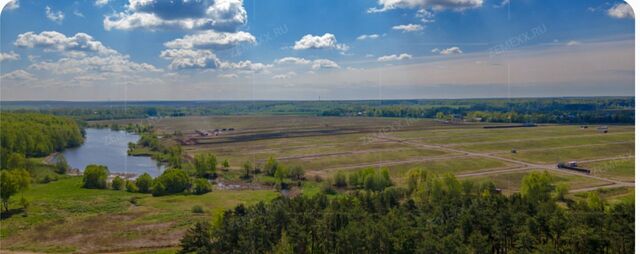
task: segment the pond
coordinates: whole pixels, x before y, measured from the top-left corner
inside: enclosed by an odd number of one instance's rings
[[[98,164],[107,166],[112,173],[131,173],[139,175],[146,172],[153,176],[160,175],[164,167],[149,157],[143,156],[129,156],[127,153],[129,142],[138,142],[139,136],[135,134],[128,133],[124,131],[115,131],[108,129],[102,129],[88,128],[86,131],[86,138],[84,144],[78,147],[65,150],[63,153],[69,165],[73,168],[84,170],[87,165],[92,164]]]

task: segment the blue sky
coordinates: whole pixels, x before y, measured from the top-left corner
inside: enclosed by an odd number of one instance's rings
[[[625,2],[613,1],[455,0],[180,0],[175,1],[139,0],[30,1],[20,0],[9,3],[0,16],[0,82],[0,98],[4,100],[162,100],[187,99],[368,99],[568,96],[627,95],[634,93],[634,14]]]

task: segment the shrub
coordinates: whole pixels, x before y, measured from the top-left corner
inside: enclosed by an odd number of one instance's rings
[[[322,193],[330,195],[332,195],[336,194],[336,191],[330,183],[326,182],[322,185]]]
[[[124,181],[121,177],[117,176],[112,180],[111,186],[113,190],[122,190],[124,186]]]
[[[273,157],[269,157],[269,158],[265,164],[264,169],[267,175],[272,176],[274,176],[278,167],[278,163]]]
[[[165,171],[156,180],[164,185],[168,194],[180,193],[185,191],[189,186],[189,178],[187,174],[183,170],[177,169],[169,169]]]
[[[157,181],[155,181],[153,186],[152,189],[152,195],[155,196],[161,196],[166,194],[166,188],[161,182]]]
[[[334,177],[334,185],[339,188],[343,188],[347,186],[346,177],[344,173],[340,171],[339,172],[338,171]]]
[[[195,180],[193,188],[193,193],[199,195],[207,193],[212,191],[212,185],[205,179],[198,179],[196,180]]]
[[[199,154],[195,156],[194,161],[194,166],[198,176],[202,177],[206,177],[215,176],[216,172],[217,164],[217,159],[215,155],[209,154]]]
[[[107,188],[107,179],[109,172],[106,166],[91,164],[86,167],[83,176],[83,187],[90,189],[103,189]]]
[[[290,168],[288,173],[290,178],[293,180],[299,180],[303,179],[305,171],[304,170],[301,166],[295,166],[291,168]]]
[[[136,193],[134,192],[139,192],[139,190],[137,186],[131,181],[126,181],[125,188],[126,186],[126,191],[129,192]]]
[[[57,161],[55,165],[55,172],[59,174],[65,174],[70,167],[67,162],[64,156],[63,155],[59,155],[57,158]]]
[[[140,193],[149,193],[151,190],[153,179],[148,173],[144,173],[137,178],[135,184]]]
[[[191,210],[193,214],[194,213],[204,213],[204,208],[202,206],[198,205],[194,205]]]

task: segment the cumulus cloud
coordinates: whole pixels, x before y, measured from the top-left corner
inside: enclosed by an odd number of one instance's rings
[[[404,53],[397,55],[395,54],[382,56],[377,59],[378,62],[384,62],[395,61],[408,60],[412,58],[412,55]]]
[[[406,25],[397,25],[392,27],[393,30],[398,30],[404,32],[415,32],[423,30],[425,28],[421,25],[417,24],[408,24]]]
[[[303,58],[291,57],[283,57],[285,58],[277,59],[274,62],[274,63],[279,64],[292,64],[303,65],[311,63],[311,61]]]
[[[267,69],[272,67],[272,65],[268,65],[260,63],[253,63],[252,61],[246,60],[245,61],[241,61],[236,63],[224,62],[221,64],[221,68],[224,69],[229,69],[244,72],[250,72],[254,73],[263,72]]]
[[[48,6],[45,7],[45,12],[46,16],[48,19],[57,23],[61,23],[64,19],[64,13],[61,11],[54,11]]]
[[[194,69],[215,69],[220,68],[221,62],[216,55],[212,52],[208,50],[175,49],[169,49],[161,52],[160,57],[167,59],[172,61],[168,67],[175,70]]]
[[[357,40],[363,40],[372,39],[376,39],[380,37],[381,36],[377,34],[373,34],[367,35],[368,34],[364,34],[357,37]]]
[[[339,69],[340,67],[338,64],[333,61],[326,59],[317,59],[312,62],[312,69],[316,70],[325,69]]]
[[[256,44],[256,38],[249,33],[240,31],[241,32],[218,32],[209,30],[207,31],[192,35],[188,35],[182,38],[171,41],[164,44],[167,48],[186,48],[184,49],[199,48],[224,49],[232,47],[242,43]]]
[[[41,48],[46,51],[67,52],[71,54],[75,54],[87,52],[93,52],[104,55],[113,54],[117,53],[115,50],[105,47],[101,42],[96,40],[91,36],[85,33],[78,33],[71,37],[68,37],[63,34],[56,31],[44,31],[38,34],[33,32],[29,32],[18,35],[14,45],[18,47],[31,48]]]
[[[14,10],[19,8],[20,7],[19,0],[11,0],[6,4],[2,10]]]
[[[161,71],[152,65],[144,63],[137,63],[130,60],[128,56],[118,54],[103,56],[92,56],[81,58],[61,58],[56,61],[51,62],[47,61],[32,64],[28,68],[41,71],[47,71],[56,74],[81,74],[92,73],[103,74],[107,73],[122,74],[127,73],[129,74],[145,72],[157,72]]]
[[[414,9],[418,8],[423,9],[430,8],[434,10],[441,10],[450,9],[458,11],[462,11],[471,8],[477,8],[483,6],[483,0],[378,0],[379,7],[367,9],[369,13],[385,12],[386,11],[396,9]]]
[[[300,40],[296,41],[293,47],[294,50],[317,49],[337,49],[343,51],[350,49],[347,45],[343,44],[338,44],[335,35],[330,33],[326,33],[321,36],[316,36],[309,34],[303,36]]]
[[[219,0],[179,1],[149,0],[130,0],[126,10],[106,17],[103,21],[104,28],[107,30],[115,29],[124,30],[128,30],[140,28],[145,29],[154,29],[172,27],[187,29],[211,29],[228,32],[235,31],[247,23],[247,13],[243,5],[242,0]]]
[[[619,3],[607,10],[607,14],[611,17],[619,19],[624,19],[628,18],[629,19],[633,19],[635,18],[634,13],[632,8],[629,4],[625,3]]]
[[[0,52],[0,62],[8,61],[12,61],[19,60],[20,58],[20,56],[16,53],[12,51],[6,53]]]
[[[461,54],[464,52],[458,47],[451,47],[449,48],[443,49],[441,50],[437,48],[433,49],[432,52],[437,53],[441,55]]]
[[[0,76],[0,79],[4,79],[18,81],[31,81],[36,79],[34,75],[26,71],[22,70],[16,70],[11,72],[10,72]]]

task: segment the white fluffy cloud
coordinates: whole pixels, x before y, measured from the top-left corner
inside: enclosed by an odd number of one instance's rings
[[[94,52],[102,55],[117,54],[115,50],[105,47],[101,42],[96,40],[90,35],[83,33],[78,33],[71,37],[68,37],[63,34],[56,31],[45,31],[38,34],[33,32],[29,32],[18,35],[17,39],[14,44],[18,47],[33,48],[41,48],[47,51],[65,52],[72,53]]]
[[[130,60],[128,56],[117,54],[105,56],[92,56],[81,58],[61,58],[56,61],[50,62],[46,61],[32,64],[28,67],[31,69],[41,71],[47,71],[56,74],[85,74],[89,73],[102,74],[110,73],[119,74],[132,74],[144,72],[156,72],[161,71],[152,65],[144,63],[137,63]]]
[[[337,63],[331,60],[327,59],[320,59],[310,60],[302,58],[292,57],[283,57],[285,58],[277,59],[273,63],[281,65],[285,64],[306,65],[310,65],[313,70],[330,69],[337,69],[341,68]]]
[[[368,34],[364,34],[357,37],[357,40],[363,40],[372,39],[376,39],[380,37],[380,35],[376,34],[372,34],[366,35]]]
[[[6,4],[2,10],[14,10],[19,8],[20,7],[19,0],[11,0]]]
[[[634,13],[632,8],[629,4],[625,3],[619,3],[607,10],[607,14],[611,17],[621,19],[626,19],[624,18],[633,19],[635,18]]]
[[[464,52],[458,47],[451,47],[449,48],[443,49],[441,50],[437,48],[433,49],[432,52],[437,53],[441,55],[461,54]]]
[[[371,8],[367,11],[370,13],[382,12],[395,9],[413,9],[418,8],[423,9],[430,8],[436,10],[452,9],[453,10],[460,11],[471,8],[477,8],[482,6],[484,0],[378,0],[379,8]]]
[[[285,58],[278,59],[274,61],[274,63],[279,64],[292,64],[303,65],[308,64],[312,61],[303,58],[291,57],[283,57]]]
[[[325,69],[339,69],[340,67],[338,64],[333,61],[326,59],[317,59],[312,62],[312,69],[316,70]]]
[[[398,30],[404,32],[415,32],[423,30],[425,28],[421,25],[417,24],[407,24],[405,25],[397,25],[392,27],[393,30]]]
[[[221,64],[221,68],[226,69],[235,70],[243,72],[252,72],[254,73],[263,72],[267,69],[272,67],[272,65],[267,65],[260,63],[254,63],[248,60],[244,61],[243,61],[235,63],[224,62]]]
[[[408,60],[412,58],[412,55],[404,53],[397,55],[395,54],[382,56],[377,59],[378,62],[384,62],[395,61]]]
[[[34,75],[26,71],[22,70],[17,70],[10,72],[0,76],[0,79],[4,79],[16,81],[27,81],[34,80],[36,79]]]
[[[61,23],[64,19],[64,13],[61,11],[54,11],[48,6],[45,7],[45,12],[46,16],[48,19],[57,23]]]
[[[199,48],[224,49],[232,47],[242,43],[256,44],[256,38],[249,33],[240,31],[241,32],[217,32],[209,30],[192,35],[188,35],[182,38],[171,41],[164,44],[167,48],[186,48],[184,49]]]
[[[95,0],[95,5],[100,7],[105,5],[108,4],[109,0]]]
[[[79,33],[71,37],[68,37],[61,33],[54,31],[45,31],[38,34],[31,32],[24,33],[19,35],[14,43],[17,47],[26,48],[39,48],[47,52],[55,52],[59,53],[63,56],[55,60],[50,60],[42,61],[37,57],[30,56],[29,58],[33,63],[28,68],[35,71],[42,72],[48,72],[47,77],[51,77],[51,80],[67,81],[70,79],[84,82],[102,80],[109,78],[125,80],[130,80],[142,77],[147,74],[161,71],[154,66],[146,63],[138,63],[131,60],[128,55],[123,55],[116,51],[107,47],[89,35],[84,33]]]
[[[154,29],[170,27],[175,27],[185,29],[214,29],[220,31],[235,31],[240,27],[246,24],[247,20],[247,13],[243,5],[242,0],[208,0],[176,1],[154,0],[130,0],[125,11],[110,16],[106,16],[103,22],[104,28],[107,30],[115,29],[124,30],[129,30],[138,28],[149,29]]]
[[[8,61],[12,61],[19,60],[20,58],[20,56],[16,53],[12,51],[5,53],[0,52],[0,62]]]
[[[61,23],[64,18],[64,13],[61,12],[63,11],[57,11],[51,10],[51,7],[47,6],[44,10],[47,15],[47,18],[52,21],[57,23]]]
[[[215,69],[220,68],[221,62],[214,53],[208,50],[175,49],[169,49],[161,52],[160,57],[171,60],[169,67],[174,70],[191,69]]]
[[[347,45],[343,44],[338,44],[335,35],[330,33],[326,33],[321,36],[316,36],[309,34],[303,36],[300,40],[296,41],[293,47],[294,50],[317,49],[337,49],[343,51],[350,49]]]

